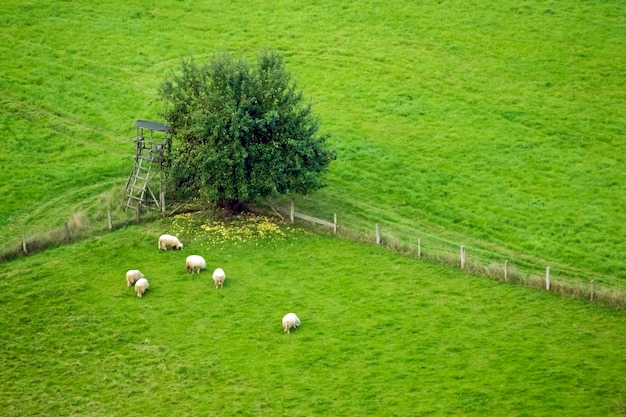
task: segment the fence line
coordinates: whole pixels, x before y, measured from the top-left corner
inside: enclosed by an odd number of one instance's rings
[[[60,226],[56,226],[39,232],[27,233],[23,231],[12,240],[6,239],[0,242],[0,263],[22,256],[26,256],[97,234],[129,225],[138,223],[167,215],[171,216],[178,211],[198,211],[207,209],[207,204],[195,202],[191,199],[182,203],[167,214],[155,210],[145,205],[140,205],[137,210],[122,210],[123,205],[109,204],[103,204],[98,213],[90,217],[80,210],[73,213],[68,221],[63,222]]]
[[[467,250],[465,245],[459,245],[459,251],[460,259],[456,258],[456,266],[460,264],[460,268],[490,276],[507,282],[518,283],[545,289],[545,290],[587,299],[592,302],[597,301],[626,310],[626,291],[623,286],[611,285],[605,282],[601,283],[604,288],[600,288],[600,283],[594,279],[586,280],[579,278],[564,276],[561,282],[552,282],[550,266],[546,266],[544,279],[538,278],[531,272],[533,268],[529,266],[525,267],[527,275],[523,277],[511,270],[509,259],[504,260],[501,271],[491,265],[487,267],[468,263]],[[293,199],[290,208],[290,219],[293,224],[295,218],[333,228],[335,235],[339,226],[337,222],[337,214],[335,213],[333,222],[296,212]],[[386,243],[381,234],[380,224],[375,223],[374,236],[374,243],[381,246]],[[436,255],[428,258],[441,262],[454,264],[454,256],[450,257],[450,252],[444,252],[444,259]],[[417,258],[423,258],[422,237],[417,237]],[[349,234],[348,228],[342,226],[341,230]],[[577,286],[571,281],[579,281]],[[491,252],[489,256],[496,256]],[[278,208],[284,212],[287,210]]]
[[[90,219],[81,212],[75,213],[69,221],[65,221],[61,226],[49,229],[44,232],[36,232],[29,235],[23,232],[16,241],[4,241],[2,247],[0,247],[0,262],[7,261],[22,256],[27,256],[54,247],[73,242],[82,238],[140,221],[142,219],[132,212],[133,217],[128,216],[120,216],[119,220],[114,220],[111,210],[107,208],[106,217],[103,215],[98,216],[94,219]],[[96,225],[92,224],[95,222],[99,223]]]
[[[331,222],[311,216],[295,212],[295,204],[293,200],[291,202],[289,213],[290,211],[290,219],[291,223],[294,223],[294,219],[297,218],[310,222],[333,228],[334,233],[337,233],[337,217],[336,212],[333,217],[335,221]]]
[[[538,277],[536,270],[537,262],[526,259],[520,264],[519,259],[515,269],[510,269],[510,260],[496,261],[485,267],[480,265],[481,253],[483,262],[487,257],[493,260],[497,257],[497,251],[473,250],[478,261],[469,262],[465,245],[456,246],[460,251],[454,256],[450,250],[455,245],[448,241],[431,236],[434,241],[445,242],[444,247],[437,250],[434,246],[425,245],[428,253],[424,254],[422,237],[417,238],[417,257],[451,265],[456,265],[469,272],[478,273],[508,282],[523,284],[543,289],[603,303],[624,309],[626,309],[626,285],[607,282],[603,279],[577,278],[571,275],[563,275],[557,282],[551,278],[551,269],[548,265],[545,270],[545,278]],[[0,249],[0,262],[27,255],[67,243],[79,238],[104,231],[141,221],[141,214],[130,213],[118,222],[114,222],[109,208],[105,220],[100,216],[98,221],[106,221],[106,226],[82,225],[74,219],[64,223],[61,228],[52,229],[45,233],[36,234],[29,239],[26,234],[22,234],[19,244],[8,242]],[[293,199],[288,210],[278,208],[284,212],[288,212],[292,223],[297,219],[332,228],[334,234],[338,233],[339,227],[336,213],[333,213],[333,222],[296,212]],[[380,224],[375,223],[374,242],[396,250],[408,252],[415,254],[415,249],[403,245],[400,240],[391,236],[382,236]],[[352,231],[342,226],[343,235],[362,238],[364,233]],[[371,235],[365,240],[372,241]],[[522,273],[520,267],[525,268]],[[279,216],[279,211],[274,209]]]

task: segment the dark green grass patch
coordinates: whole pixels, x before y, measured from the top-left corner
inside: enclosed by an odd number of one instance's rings
[[[287,228],[264,218],[241,219],[223,230],[212,218],[187,216],[142,227],[135,226],[1,265],[0,372],[0,407],[5,415],[69,414],[92,415],[419,415],[617,415],[624,394],[624,315],[620,312],[530,289],[508,285],[400,256],[371,245],[358,244]],[[152,286],[141,300],[125,284],[126,269],[142,269]],[[180,230],[184,251],[158,251],[157,236],[169,230]],[[193,276],[185,271],[184,258],[198,253],[207,259],[207,270]],[[303,324],[289,335],[282,332],[281,317],[291,310],[300,316]],[[227,271],[224,289],[215,290],[210,275],[217,266]]]

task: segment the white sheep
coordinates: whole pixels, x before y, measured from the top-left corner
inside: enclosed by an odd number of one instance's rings
[[[215,288],[222,287],[223,289],[223,285],[225,278],[225,274],[223,270],[224,269],[218,268],[214,271],[212,278],[215,284]]]
[[[137,294],[137,297],[141,298],[143,294],[147,291],[149,287],[149,283],[147,279],[145,278],[141,278],[136,282],[135,286],[135,290]]]
[[[138,270],[128,270],[126,274],[126,277],[127,287],[129,287],[136,283],[135,282],[141,278],[144,278],[144,275]]]
[[[199,273],[201,269],[205,269],[206,267],[206,262],[203,257],[202,257],[198,255],[191,255],[186,258],[186,264],[187,272],[190,273]]]
[[[166,250],[170,247],[174,250],[183,250],[183,245],[176,236],[173,236],[168,234],[164,234],[159,237],[158,246],[159,249]]]
[[[282,320],[282,324],[284,331],[284,332],[289,333],[291,328],[295,328],[299,326],[301,322],[299,318],[297,317],[295,313],[289,313],[284,316]]]

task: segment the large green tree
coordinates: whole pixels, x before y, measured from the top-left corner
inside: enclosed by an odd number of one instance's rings
[[[182,61],[181,71],[163,82],[159,95],[166,104],[165,117],[179,144],[170,155],[171,167],[168,178],[176,193],[182,197],[202,195],[222,207],[237,207],[258,197],[292,193],[307,194],[324,186],[323,175],[336,155],[326,145],[327,135],[318,134],[319,125],[308,104],[286,70],[282,56],[276,52],[266,51],[259,55],[256,65],[250,67],[244,59],[236,59],[227,53],[217,54],[209,63],[199,64],[193,58]]]

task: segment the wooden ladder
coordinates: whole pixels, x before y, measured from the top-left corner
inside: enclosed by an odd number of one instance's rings
[[[128,193],[128,199],[126,205],[127,208],[135,209],[140,205],[144,205],[146,202],[147,193],[152,198],[152,202],[156,203],[156,208],[160,209],[158,200],[152,191],[149,186],[150,178],[152,167],[151,159],[142,156],[138,156],[135,163],[133,171],[130,176],[126,186],[126,189]]]

